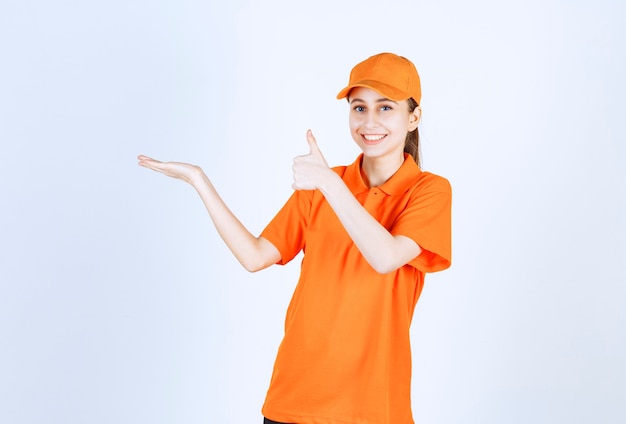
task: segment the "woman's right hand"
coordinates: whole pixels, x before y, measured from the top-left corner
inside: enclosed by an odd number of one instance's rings
[[[138,165],[154,170],[170,177],[179,179],[193,185],[197,179],[203,177],[203,170],[198,166],[186,163],[176,162],[162,162],[140,154],[137,158],[139,161]]]
[[[138,155],[139,165],[160,172],[165,175],[188,182],[194,187],[200,196],[220,236],[225,242],[237,259],[248,271],[253,272],[263,269],[281,260],[281,255],[277,248],[270,242],[262,237],[256,237],[246,229],[243,225],[226,205],[200,167],[186,163],[174,162],[162,162],[143,155]]]

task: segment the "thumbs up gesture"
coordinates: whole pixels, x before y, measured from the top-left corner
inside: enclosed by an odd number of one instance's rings
[[[299,190],[313,190],[319,188],[325,178],[332,172],[329,167],[317,144],[316,140],[311,130],[308,130],[306,135],[310,150],[309,154],[295,157],[293,163],[293,181],[292,188]]]

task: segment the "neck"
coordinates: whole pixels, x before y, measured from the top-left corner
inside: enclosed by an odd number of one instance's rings
[[[366,184],[370,187],[375,187],[383,184],[396,173],[404,161],[404,151],[400,156],[373,158],[363,157],[361,167],[361,172]]]

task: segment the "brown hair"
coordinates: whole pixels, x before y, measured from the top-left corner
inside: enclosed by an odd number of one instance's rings
[[[420,166],[420,156],[419,135],[419,131],[417,127],[414,131],[408,132],[406,137],[405,142],[404,152],[410,154],[413,158],[418,166]],[[407,101],[408,102],[409,112],[413,112],[418,105],[418,104],[413,98],[409,98]]]

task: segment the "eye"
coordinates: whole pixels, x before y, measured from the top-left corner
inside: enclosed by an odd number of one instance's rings
[[[385,111],[389,111],[394,109],[392,107],[388,105],[383,105],[385,106],[381,106],[380,110]]]
[[[354,107],[354,110],[357,112],[362,112],[366,109],[362,106],[358,106],[358,105]]]

